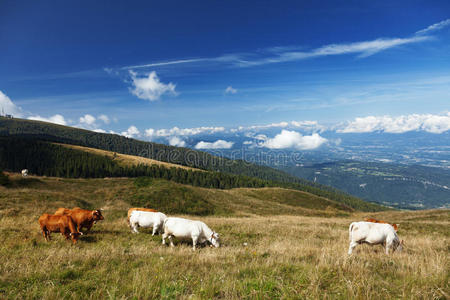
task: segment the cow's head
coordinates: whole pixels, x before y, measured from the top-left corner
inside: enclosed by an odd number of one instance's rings
[[[84,234],[81,232],[75,232],[73,233],[68,234],[70,235],[74,245],[75,244],[76,244],[77,241],[79,237],[80,236]]]
[[[211,243],[214,247],[220,247],[220,245],[219,234],[215,232],[214,231],[211,235],[210,239],[209,239]]]
[[[94,221],[104,220],[104,216],[103,218],[102,214],[100,210],[96,210],[92,212],[92,216]]]

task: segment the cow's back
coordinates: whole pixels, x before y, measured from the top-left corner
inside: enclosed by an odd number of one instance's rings
[[[134,211],[142,211],[153,212],[157,212],[157,210],[148,208],[136,207],[132,208],[131,207],[128,211],[127,216],[127,221],[129,224],[131,216],[131,215],[133,212]]]
[[[172,217],[167,217],[164,222],[164,232],[174,235],[178,237],[190,237],[194,234],[199,234],[201,230],[201,223],[203,222],[190,220],[182,218]]]
[[[352,230],[351,231],[351,239],[354,241],[362,241],[367,242],[373,244],[382,243],[389,237],[393,238],[396,234],[394,228],[389,224],[384,223],[362,222],[354,222],[351,226]]]

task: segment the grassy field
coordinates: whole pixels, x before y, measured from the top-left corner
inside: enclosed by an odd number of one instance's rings
[[[28,178],[23,180],[13,175],[13,185],[8,188],[0,187],[0,253],[2,260],[0,267],[0,298],[71,298],[80,299],[103,298],[119,299],[178,298],[206,299],[213,298],[238,299],[315,298],[349,299],[392,299],[396,298],[445,299],[449,297],[450,212],[446,210],[408,212],[395,211],[367,214],[348,211],[320,198],[312,198],[304,194],[294,194],[282,189],[240,189],[225,191],[201,189],[189,190],[184,186],[158,181],[143,185],[131,179],[102,179],[88,180],[45,178]],[[160,236],[152,237],[150,229],[133,236],[126,223],[126,210],[131,203],[146,193],[161,196],[168,189],[179,190],[171,196],[204,197],[197,205],[210,205],[215,208],[207,211],[207,215],[185,217],[202,220],[222,235],[222,248],[202,248],[193,253],[190,245],[178,243],[174,249],[162,245]],[[58,234],[52,234],[53,240],[47,243],[41,235],[37,221],[41,213],[54,211],[58,206],[103,207],[105,220],[95,225],[92,233],[82,237],[74,247]],[[399,236],[407,243],[403,252],[386,256],[381,246],[359,246],[351,257],[347,256],[349,223],[369,216],[400,223]]]

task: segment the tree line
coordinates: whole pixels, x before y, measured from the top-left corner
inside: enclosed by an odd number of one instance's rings
[[[272,180],[268,180],[242,175],[238,175],[222,172],[211,171],[189,170],[175,167],[169,168],[157,165],[145,165],[141,164],[132,166],[122,165],[110,157],[69,148],[53,143],[26,138],[10,137],[0,137],[0,168],[11,171],[18,172],[26,168],[32,175],[77,178],[131,177],[147,176],[154,178],[161,178],[179,183],[208,188],[228,189],[242,187],[256,188],[267,187],[278,187],[289,188],[304,191],[336,201],[358,210],[365,210],[370,211],[383,209],[381,207],[331,189],[328,190],[293,182],[283,182]]]

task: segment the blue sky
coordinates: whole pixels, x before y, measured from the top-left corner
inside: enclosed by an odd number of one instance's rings
[[[450,1],[257,1],[165,1],[161,3],[146,1],[121,2],[103,1],[0,1],[0,104],[8,112],[20,117],[47,120],[68,125],[124,134],[144,139],[155,139],[150,130],[178,128],[225,128],[231,130],[288,122],[289,126],[278,126],[280,135],[289,128],[287,145],[295,148],[299,137],[292,133],[301,129],[289,122],[316,122],[315,133],[323,126],[342,132],[380,130],[395,131],[396,127],[440,133],[450,128]],[[164,140],[183,146],[183,135],[176,130]],[[275,135],[266,139],[266,145],[274,145]]]

